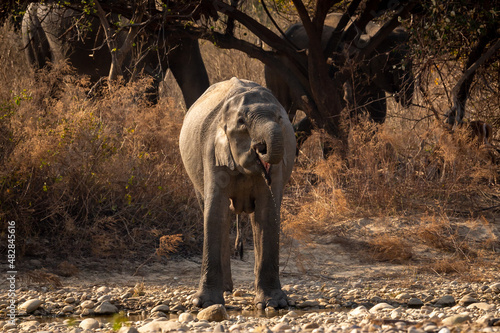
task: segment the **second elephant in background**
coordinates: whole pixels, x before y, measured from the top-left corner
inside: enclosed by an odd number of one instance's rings
[[[378,123],[384,122],[387,111],[385,92],[393,94],[397,101],[407,108],[412,102],[414,79],[412,72],[411,60],[409,59],[408,34],[403,28],[397,28],[376,48],[366,62],[359,65],[355,75],[355,82],[342,82],[345,91],[344,98],[353,114],[365,109],[372,120]],[[272,91],[293,120],[297,109],[296,96],[292,96],[288,84],[278,73],[268,66],[265,66],[265,75],[267,87]],[[285,33],[286,37],[299,49],[307,49],[309,41],[307,34],[302,24],[293,24]],[[377,24],[370,22],[366,28],[366,33],[362,35],[357,45],[352,44],[348,45],[348,53],[356,52],[369,42],[370,38],[376,34],[381,27]],[[343,14],[334,13],[327,16],[322,37],[323,48],[328,41]],[[335,67],[331,73],[335,72]]]
[[[55,63],[67,60],[76,70],[78,74],[89,75],[92,82],[96,82],[101,78],[109,75],[112,60],[99,19],[76,10],[55,4],[43,3],[31,3],[22,20],[22,38],[28,60],[35,67],[42,68],[50,62]],[[170,37],[167,30],[163,33],[136,37],[133,48],[127,54],[121,70],[128,80],[141,72],[153,77],[153,90],[150,95],[153,102],[157,101],[159,84],[163,81],[166,70],[171,70],[182,92],[187,109],[197,100],[209,86],[209,81],[197,40],[188,38]],[[131,22],[122,16],[110,15],[111,19],[116,26],[125,26]],[[122,29],[117,35],[116,40],[118,45],[122,45],[127,36],[128,29]]]

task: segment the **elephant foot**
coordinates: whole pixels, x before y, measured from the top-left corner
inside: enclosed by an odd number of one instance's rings
[[[288,299],[285,293],[280,289],[274,289],[267,291],[258,291],[254,301],[258,310],[263,310],[267,307],[280,308],[284,308],[288,306]]]
[[[223,292],[221,291],[201,290],[196,293],[193,298],[192,303],[195,307],[204,308],[208,307],[215,304],[220,304],[224,305],[224,301]]]

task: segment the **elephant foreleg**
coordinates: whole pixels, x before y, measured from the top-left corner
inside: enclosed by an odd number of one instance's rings
[[[207,307],[214,304],[224,304],[223,292],[228,281],[229,249],[229,235],[224,235],[229,233],[229,198],[218,191],[217,186],[213,185],[211,190],[205,189],[204,208],[204,238],[202,267],[200,284],[198,291],[193,298],[193,305],[199,307]],[[223,252],[228,252],[226,256]],[[214,191],[213,187],[217,188]]]
[[[230,235],[231,220],[228,213],[226,214],[226,219],[222,218],[221,221],[223,224],[221,230],[222,235],[221,254],[222,270],[223,286],[223,290],[226,291],[232,292],[233,288],[233,282],[232,280],[230,262],[231,252],[229,235]]]
[[[268,193],[260,196],[256,201],[256,208],[251,218],[254,240],[255,264],[254,270],[255,274],[255,284],[256,294],[255,301],[257,308],[262,309],[266,307],[282,308],[288,305],[286,294],[281,290],[281,286],[279,278],[279,239],[280,227],[279,204],[280,198],[273,197],[270,191]]]

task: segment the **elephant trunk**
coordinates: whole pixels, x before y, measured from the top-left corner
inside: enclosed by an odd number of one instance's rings
[[[259,123],[255,124],[256,131],[257,135],[253,137],[256,144],[254,144],[254,148],[258,154],[260,159],[267,163],[272,164],[277,164],[281,162],[283,158],[284,152],[284,144],[283,133],[281,127],[278,123],[274,122],[267,122],[263,123]]]

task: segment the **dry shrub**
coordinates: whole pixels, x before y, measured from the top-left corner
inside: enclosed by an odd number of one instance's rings
[[[79,270],[74,264],[70,263],[67,261],[62,261],[62,262],[58,264],[56,273],[61,276],[65,277],[69,277],[77,275],[80,271]]]
[[[183,242],[182,235],[183,234],[178,234],[174,235],[165,235],[161,237],[160,236],[160,241],[159,246],[156,250],[156,254],[159,256],[163,256],[167,257],[171,254],[175,253],[178,249],[180,244]]]
[[[387,261],[393,263],[401,263],[408,262],[413,256],[413,252],[412,247],[410,243],[400,237],[387,235],[388,234],[381,234],[374,238],[368,242],[371,253],[372,258],[377,261]]]
[[[53,288],[58,288],[62,287],[62,282],[58,276],[49,272],[45,269],[37,269],[32,271],[24,272],[20,277],[20,282],[25,285],[32,285],[34,284],[42,286],[47,286]]]
[[[430,273],[436,273],[440,275],[443,274],[462,274],[470,272],[471,265],[468,261],[455,257],[449,257],[447,258],[442,258],[434,260],[431,262],[421,266],[422,271]]]
[[[0,77],[7,78],[0,87],[0,145],[1,149],[0,182],[1,221],[16,220],[17,245],[21,253],[25,242],[39,243],[47,239],[54,254],[65,256],[82,254],[109,257],[136,253],[138,249],[150,249],[151,254],[159,237],[150,230],[158,229],[164,234],[189,233],[197,239],[201,231],[198,226],[199,216],[191,186],[184,172],[178,149],[178,136],[183,116],[183,111],[165,99],[155,106],[148,105],[145,95],[150,79],[145,78],[126,85],[118,84],[98,99],[87,99],[88,81],[68,75],[68,67],[64,65],[56,66],[50,71],[40,71],[35,75],[29,71],[19,72],[20,63],[13,61],[0,69]],[[1,51],[2,59],[25,59],[20,48],[16,48],[15,39],[4,40],[12,34],[4,27],[0,34],[6,48]]]
[[[429,220],[420,225],[416,233],[417,238],[429,246],[452,253],[459,258],[469,260],[477,255],[476,251],[473,249],[474,245],[467,235],[460,234],[459,229],[452,225],[448,217],[438,217],[433,216],[428,219],[422,219],[424,220]]]

